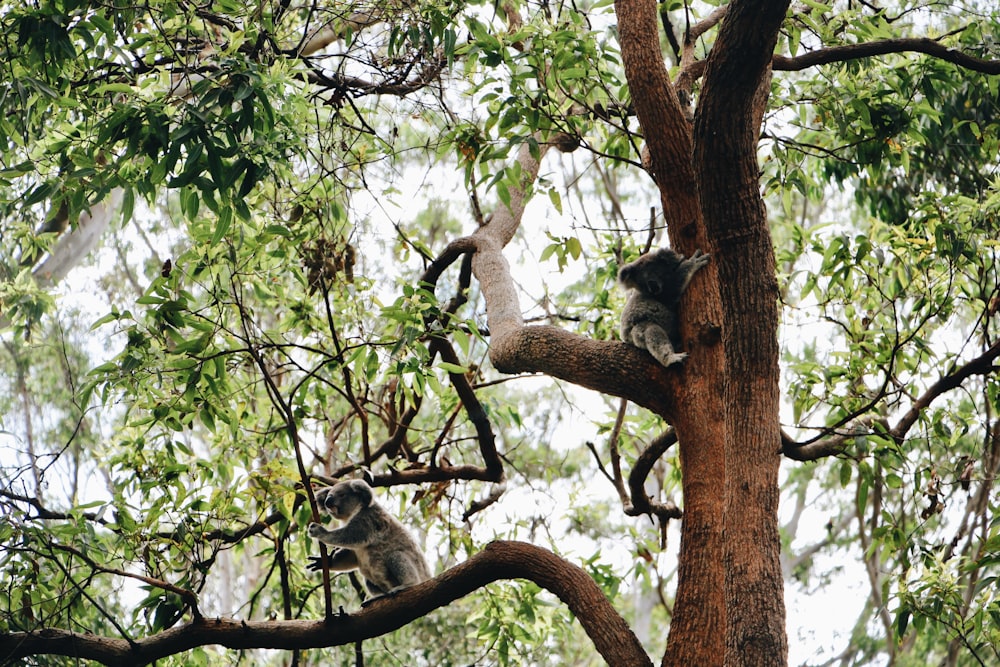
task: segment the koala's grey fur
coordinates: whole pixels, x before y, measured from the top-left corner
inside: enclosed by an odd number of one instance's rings
[[[708,263],[710,256],[697,250],[689,259],[670,249],[656,249],[621,267],[618,278],[620,283],[631,291],[622,313],[621,334],[623,341],[649,352],[665,367],[682,361],[687,357],[686,353],[674,352],[679,345],[678,311],[681,295],[687,287],[694,273]]]
[[[418,545],[400,522],[375,502],[371,487],[363,480],[350,480],[320,489],[316,494],[316,500],[322,512],[346,522],[341,528],[330,530],[315,522],[308,526],[309,535],[328,545],[339,547],[327,560],[330,570],[341,571],[358,570],[365,578],[367,587],[373,596],[369,601],[385,595],[389,595],[430,578],[429,568]]]

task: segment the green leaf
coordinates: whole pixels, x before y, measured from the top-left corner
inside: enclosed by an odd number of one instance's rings
[[[131,188],[125,188],[122,195],[121,212],[121,217],[123,225],[126,225],[131,222],[134,210],[135,200],[135,191]]]
[[[232,210],[228,207],[223,207],[219,212],[218,220],[217,220],[214,233],[210,241],[210,246],[218,245],[221,240],[226,237],[230,230],[232,222]]]
[[[437,362],[437,367],[438,367],[447,372],[461,375],[468,372],[468,368],[460,365],[448,362],[442,361]]]

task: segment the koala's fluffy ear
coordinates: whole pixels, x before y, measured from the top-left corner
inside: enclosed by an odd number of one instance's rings
[[[362,504],[362,505],[366,507],[372,504],[373,499],[373,495],[371,487],[367,483],[362,480],[351,480],[350,485],[351,491],[358,497]]]

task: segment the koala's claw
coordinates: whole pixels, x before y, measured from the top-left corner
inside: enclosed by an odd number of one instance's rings
[[[668,367],[676,363],[681,363],[688,357],[688,353],[674,353],[669,355],[661,361],[663,366]]]

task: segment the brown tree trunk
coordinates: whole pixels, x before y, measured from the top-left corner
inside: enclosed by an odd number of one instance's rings
[[[616,0],[622,56],[635,107],[650,155],[650,170],[659,187],[673,247],[688,255],[697,246],[713,254],[712,264],[693,282],[682,306],[682,327],[689,356],[679,378],[671,418],[681,442],[684,507],[677,597],[663,665],[784,665],[788,661],[777,521],[777,474],[780,457],[778,397],[777,294],[774,256],[758,181],[757,132],[766,97],[762,82],[769,81],[769,64],[787,2],[731,2],[710,56],[692,133],[663,65],[654,0]]]
[[[723,337],[728,375],[726,398],[728,437],[725,456],[730,473],[726,485],[724,562],[727,617],[726,665],[786,665],[787,647],[777,514],[780,453],[777,280],[774,255],[764,205],[759,191],[758,138],[760,118],[766,96],[761,95],[761,84],[769,80],[771,59],[788,1],[746,2],[732,1],[709,58],[695,120],[693,161],[700,188],[701,205],[716,261],[725,322]]]
[[[722,320],[717,273],[711,264],[694,279],[684,298],[682,333],[689,356],[676,377],[670,419],[678,435],[683,483],[684,509],[678,571],[678,585],[663,666],[722,665],[726,622],[722,538],[726,462],[724,452],[726,429],[724,394],[725,361],[718,333]],[[638,118],[644,130],[650,171],[660,190],[661,199],[672,247],[687,255],[707,245],[691,159],[691,130],[666,72],[659,46],[656,7],[654,0],[619,0],[616,4],[624,65]]]

